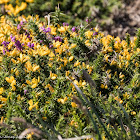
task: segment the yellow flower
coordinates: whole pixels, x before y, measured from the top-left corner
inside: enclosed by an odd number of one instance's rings
[[[120,97],[119,99],[117,95],[114,99],[120,103],[121,104],[124,102],[122,101]]]
[[[4,92],[4,88],[2,86],[0,89],[0,94],[2,94]]]
[[[125,76],[121,73],[119,75],[120,80],[121,79]]]
[[[82,83],[82,86],[85,86],[86,84],[86,82],[84,80]]]
[[[135,115],[134,116],[137,114],[135,113],[137,112],[133,111],[132,110],[131,115]]]
[[[89,31],[89,30],[85,32],[86,37],[91,38],[92,34],[93,36],[93,31]]]
[[[26,9],[27,5],[27,4],[28,3],[22,2],[20,7],[19,8],[21,12],[22,10]]]
[[[15,64],[17,64],[17,61],[16,60],[12,58],[11,61]]]
[[[73,60],[74,58],[74,56],[72,56],[69,58],[69,62]]]
[[[76,67],[80,65],[80,63],[78,59],[74,64],[74,67]]]
[[[74,108],[78,106],[77,105],[75,102],[71,102],[71,106]]]
[[[65,58],[61,59],[62,62],[64,62],[64,66],[66,66],[68,61],[67,58],[63,57]]]
[[[19,100],[20,102],[21,98],[20,93],[17,98],[17,100]]]
[[[102,139],[105,140],[106,140],[105,136],[102,136]]]
[[[50,52],[49,57],[55,57],[55,54],[52,52]]]
[[[27,139],[32,139],[33,132],[29,134],[27,134]]]
[[[108,62],[109,55],[104,54],[106,55],[104,57],[106,62]]]
[[[26,83],[29,85],[31,85],[31,82],[28,80],[26,80]]]
[[[72,120],[69,125],[73,126],[75,122],[76,121]]]
[[[52,92],[53,94],[54,90],[53,87],[49,84],[48,83],[45,87],[45,88],[49,88],[50,92]]]
[[[4,117],[2,115],[0,122],[1,123],[5,122],[4,121]]]
[[[61,99],[61,98],[57,100],[59,102],[63,104],[69,99],[66,97],[63,99]]]
[[[56,28],[55,27],[51,27],[51,33],[52,35],[56,35]]]
[[[33,69],[30,61],[27,61],[25,64],[25,66],[27,70],[27,72],[34,70]]]
[[[3,106],[3,104],[0,104],[0,108],[4,107]]]
[[[59,32],[63,33],[67,30],[65,28],[61,26],[58,30]]]
[[[0,101],[5,102],[7,101],[7,98],[0,96]]]
[[[116,61],[114,60],[112,60],[110,65],[115,65],[116,63]]]
[[[140,65],[136,62],[135,65],[137,67]]]
[[[50,77],[53,81],[54,80],[57,78],[57,75],[53,73],[52,72],[51,70],[50,73]]]
[[[12,90],[15,91],[16,89],[16,87],[14,86],[12,86]]]
[[[126,57],[127,60],[130,60],[131,56],[129,53]]]
[[[33,100],[31,98],[28,103],[29,103],[30,107],[29,105],[29,111],[30,111],[35,107],[37,106],[38,102],[36,102],[33,106]]]
[[[94,31],[99,32],[99,28],[96,26],[94,29]]]
[[[74,82],[76,85],[80,85],[79,84],[77,80],[74,80]]]
[[[126,91],[124,95],[123,93],[123,97],[127,99],[129,98],[129,93],[128,95]]]
[[[71,44],[70,49],[74,48],[78,45],[75,44]]]
[[[47,117],[42,117],[43,120],[47,120]]]
[[[3,59],[1,55],[0,58],[0,63],[1,63]]]
[[[26,0],[26,2],[27,2],[31,3],[35,1],[33,0]]]
[[[102,83],[100,87],[103,89],[105,87]]]
[[[8,77],[6,77],[5,80],[9,83],[11,83],[12,82],[10,78]]]
[[[11,0],[1,0],[0,3],[0,4],[7,3]]]
[[[83,61],[82,64],[83,68],[87,67],[86,66],[86,65]]]
[[[9,83],[11,83],[12,88],[15,84],[16,86],[16,81],[13,76],[9,77],[11,78],[7,77],[4,79]]]
[[[15,75],[18,76],[19,75],[19,71],[17,70],[16,69]]]
[[[66,77],[70,75],[68,74],[71,72],[67,71],[66,70],[66,75],[65,73]]]
[[[32,79],[32,84],[31,88],[36,88],[38,83],[38,80],[35,78]]]
[[[33,72],[34,72],[38,70],[39,70],[40,66],[39,68],[39,65],[34,65],[33,63],[33,68],[32,66]]]
[[[85,44],[85,45],[90,46],[91,46],[91,42],[90,44],[88,39],[87,41],[86,39]]]
[[[106,84],[104,88],[107,89],[108,87]]]

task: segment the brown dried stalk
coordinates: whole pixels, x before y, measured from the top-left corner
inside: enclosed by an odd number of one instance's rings
[[[10,126],[4,123],[0,123],[0,126],[6,128],[10,130],[12,128]]]
[[[95,87],[97,86],[95,84],[88,73],[84,70],[83,71],[83,75],[87,83],[88,82],[92,88],[92,86]]]
[[[86,106],[83,106],[81,101],[78,97],[74,96],[72,98],[75,103],[76,103],[78,108],[82,110],[85,114],[87,114],[87,110]]]
[[[26,122],[26,120],[22,118],[14,117],[11,119],[15,122],[19,122],[23,124],[24,126],[24,127],[28,128],[32,128],[35,127],[31,124]]]

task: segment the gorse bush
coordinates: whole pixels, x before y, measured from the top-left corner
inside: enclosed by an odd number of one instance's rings
[[[41,22],[38,16],[20,16],[16,18],[1,16],[0,27],[0,80],[0,108],[1,126],[4,126],[1,130],[1,136],[7,135],[16,137],[18,135],[23,139],[25,135],[29,139],[40,139],[41,137],[49,139],[58,139],[63,136],[65,138],[86,135],[90,135],[98,139],[139,139],[140,135],[139,130],[139,126],[140,113],[139,111],[140,97],[139,86],[140,88],[139,75],[140,32],[140,29],[132,41],[128,34],[126,40],[122,40],[118,37],[114,37],[109,35],[105,36],[101,31],[100,33],[97,27],[89,29],[90,24],[71,27],[66,23],[62,23],[55,17],[53,21],[57,23],[51,24],[48,16],[48,22]],[[56,14],[60,14],[58,10]]]

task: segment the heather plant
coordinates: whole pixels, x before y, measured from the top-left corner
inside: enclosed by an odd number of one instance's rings
[[[118,37],[114,37],[110,35],[105,36],[102,32],[100,32],[97,26],[91,28],[91,24],[87,22],[86,26],[82,25],[72,27],[67,23],[61,23],[58,17],[62,15],[58,7],[56,14],[52,13],[45,17],[45,23],[41,21],[38,15],[34,16],[20,16],[16,18],[14,17],[1,16],[0,23],[0,78],[0,98],[1,136],[9,135],[10,136],[19,136],[20,139],[24,138],[31,139],[39,139],[43,138],[50,139],[60,139],[85,135],[95,139],[139,139],[140,135],[139,130],[139,123],[140,115],[139,108],[140,94],[139,89],[140,85],[139,78],[139,64],[140,42],[140,28],[137,32],[136,36],[132,41],[127,33],[126,39],[122,40]],[[50,20],[49,15],[52,19]]]

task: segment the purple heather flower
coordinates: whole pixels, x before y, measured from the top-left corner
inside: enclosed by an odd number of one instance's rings
[[[27,45],[29,48],[31,45],[31,43],[29,41]]]
[[[46,34],[48,32],[51,32],[51,28],[49,26],[46,30]]]
[[[4,56],[6,52],[4,48],[3,51]]]
[[[20,30],[21,29],[21,25],[19,24],[18,23],[17,29]]]
[[[44,26],[42,27],[39,28],[44,32],[45,32],[45,27]]]
[[[49,45],[49,48],[52,48],[53,46],[54,45]]]
[[[31,46],[31,48],[34,48],[34,43],[32,43]]]
[[[42,41],[44,40],[40,40],[40,43],[44,42]]]
[[[51,32],[51,28],[49,26],[46,30],[45,27],[45,26],[39,28],[45,33],[50,32]]]
[[[69,24],[64,22],[63,25],[64,26],[68,26]]]
[[[75,32],[76,31],[76,27],[74,27],[76,26],[72,27],[72,32]]]
[[[94,37],[94,35],[98,35],[98,32],[94,32],[93,35]]]
[[[34,48],[34,43],[32,43],[28,42],[27,46],[30,48]]]
[[[11,41],[15,42],[15,35],[14,37],[11,35],[10,34]]]
[[[87,18],[86,17],[86,22],[89,23],[91,22],[91,19]]]
[[[9,43],[10,42],[3,41],[2,43],[4,46],[5,48]]]
[[[53,38],[55,39],[53,40],[57,41],[62,42],[62,38],[59,36],[57,36]]]
[[[28,37],[31,42],[32,38],[31,36],[30,38],[30,35],[26,29],[25,34],[27,37],[27,39]]]
[[[6,51],[9,52],[8,48],[6,48]]]
[[[8,47],[7,49],[7,45],[10,43],[8,42],[4,41],[3,40],[2,45],[4,45],[3,52],[3,54],[5,54],[7,50],[9,53]]]
[[[24,25],[22,24],[27,23],[27,21],[22,21],[21,20],[20,25]]]
[[[27,94],[28,92],[28,90],[24,90],[24,94]]]
[[[13,37],[12,33],[10,36],[11,40]]]
[[[20,25],[23,25],[25,23],[22,21],[21,20]]]
[[[22,45],[24,44],[19,43],[21,42],[17,40],[15,43],[16,48],[21,51],[22,51],[22,47],[23,49]]]

